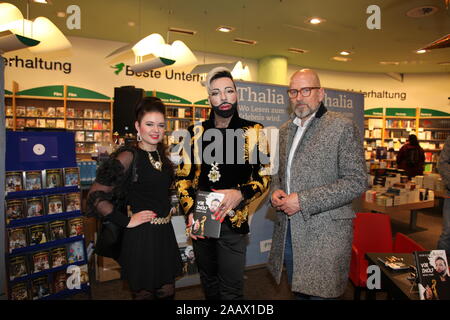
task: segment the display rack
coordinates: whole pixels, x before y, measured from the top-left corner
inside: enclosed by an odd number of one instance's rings
[[[79,181],[79,174],[75,157],[73,132],[10,132],[6,136],[6,171],[5,222],[7,238],[6,245],[6,271],[8,282],[8,299],[31,299],[35,300],[58,299],[82,292],[90,293],[90,287],[88,267],[88,258],[84,238]]]
[[[365,110],[365,123],[364,144],[366,161],[373,161],[376,157],[376,150],[380,147],[385,147],[387,151],[387,159],[384,160],[386,167],[393,167],[397,153],[410,134],[416,134],[421,145],[425,152],[425,172],[435,172],[436,164],[439,158],[439,153],[442,149],[447,136],[450,136],[450,114],[436,110],[421,108],[374,108]]]
[[[112,143],[112,112],[113,100],[109,97],[90,90],[73,86],[61,85],[39,87],[20,91],[17,83],[13,81],[13,91],[5,95],[6,115],[6,128],[15,131],[39,128],[46,129],[66,129],[75,132],[76,143],[75,148],[77,154],[82,155],[91,154],[96,151],[95,145],[101,143]]]

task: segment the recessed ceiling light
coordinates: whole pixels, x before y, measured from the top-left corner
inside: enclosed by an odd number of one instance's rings
[[[187,35],[193,35],[197,32],[196,31],[187,29],[175,28],[169,28],[169,31],[172,32],[179,33]]]
[[[126,24],[130,27],[132,27],[136,26],[136,23],[134,21],[130,21]]]
[[[420,7],[414,8],[407,11],[406,14],[408,17],[417,18],[421,18],[429,16],[434,14],[439,10],[437,7],[431,6],[422,6]]]
[[[450,61],[446,62],[442,62],[438,63],[440,65],[441,65],[445,66],[450,65]]]
[[[289,48],[288,51],[292,53],[302,54],[308,52],[307,50],[296,48]]]
[[[44,4],[48,4],[50,3],[46,0],[33,0],[33,2],[38,3]]]
[[[311,24],[315,24],[313,25],[319,24],[325,21],[326,20],[316,17],[308,19],[308,22]]]
[[[398,65],[401,63],[397,61],[380,61],[379,64],[386,65]]]
[[[351,60],[352,59],[344,57],[336,56],[334,57],[331,58],[331,59],[336,61],[343,62],[347,62]]]
[[[58,12],[57,13],[57,17],[62,18],[66,17],[66,13],[64,11],[60,11]]]
[[[226,33],[233,31],[234,29],[233,27],[225,26],[220,26],[215,30],[218,31]]]
[[[250,45],[254,45],[258,42],[254,40],[250,40],[244,39],[236,38],[232,40],[234,41],[233,42],[241,44]]]
[[[342,51],[341,50],[340,55],[347,56],[351,54],[353,52],[348,51],[344,51],[346,50]]]
[[[426,50],[422,49],[414,51],[418,54],[423,54],[427,52]]]

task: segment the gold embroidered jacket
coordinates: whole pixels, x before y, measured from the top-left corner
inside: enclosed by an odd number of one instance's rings
[[[193,125],[188,128],[190,142],[186,143],[182,153],[182,161],[176,172],[176,186],[181,205],[186,216],[193,212],[196,192],[199,190],[206,191],[225,189],[239,189],[244,197],[244,201],[234,209],[236,214],[231,218],[227,216],[224,222],[230,224],[237,233],[249,233],[249,227],[247,222],[248,214],[248,204],[266,191],[270,182],[269,170],[270,166],[269,161],[268,143],[262,131],[263,127],[261,124],[240,118],[236,111],[227,129],[220,129],[214,128],[214,112],[212,112],[209,120]],[[224,151],[222,159],[211,162],[207,155],[217,156],[220,151]]]

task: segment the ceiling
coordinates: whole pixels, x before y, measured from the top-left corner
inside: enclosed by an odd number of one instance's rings
[[[193,51],[208,52],[257,60],[267,56],[285,56],[291,65],[338,71],[415,73],[438,72],[450,72],[450,48],[435,49],[420,55],[414,51],[450,33],[450,8],[446,9],[445,0],[238,0],[78,0],[51,0],[51,4],[29,3],[30,20],[40,15],[50,18],[66,35],[133,43],[152,33],[159,33],[171,42],[178,39],[184,41]],[[81,30],[69,30],[66,25],[66,18],[57,18],[57,12],[66,10],[68,6],[75,3],[81,8]],[[372,15],[366,13],[367,7],[374,4],[381,8],[381,30],[369,30],[365,22]],[[421,18],[412,18],[405,15],[408,10],[422,6],[433,6],[438,8],[437,13]],[[193,36],[168,32],[169,26],[197,31]],[[349,62],[334,61],[331,57],[338,56],[342,50],[352,51]],[[257,40],[257,45],[244,45],[231,42],[235,38]],[[318,25],[312,25],[304,21],[313,16],[317,16],[327,21]],[[16,6],[26,15],[26,0],[9,1]],[[229,33],[222,33],[215,30],[220,25],[233,26],[235,30]],[[308,50],[302,54],[291,53],[286,50],[293,47]],[[395,65],[381,65],[380,61],[397,63]],[[129,22],[134,22],[134,26],[129,26]]]

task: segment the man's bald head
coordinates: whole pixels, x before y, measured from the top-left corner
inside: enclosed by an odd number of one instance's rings
[[[308,80],[308,82],[312,85],[310,86],[315,86],[319,87],[321,86],[319,77],[317,73],[313,70],[311,69],[302,69],[297,71],[292,75],[291,79],[291,83],[294,79],[302,78]]]

